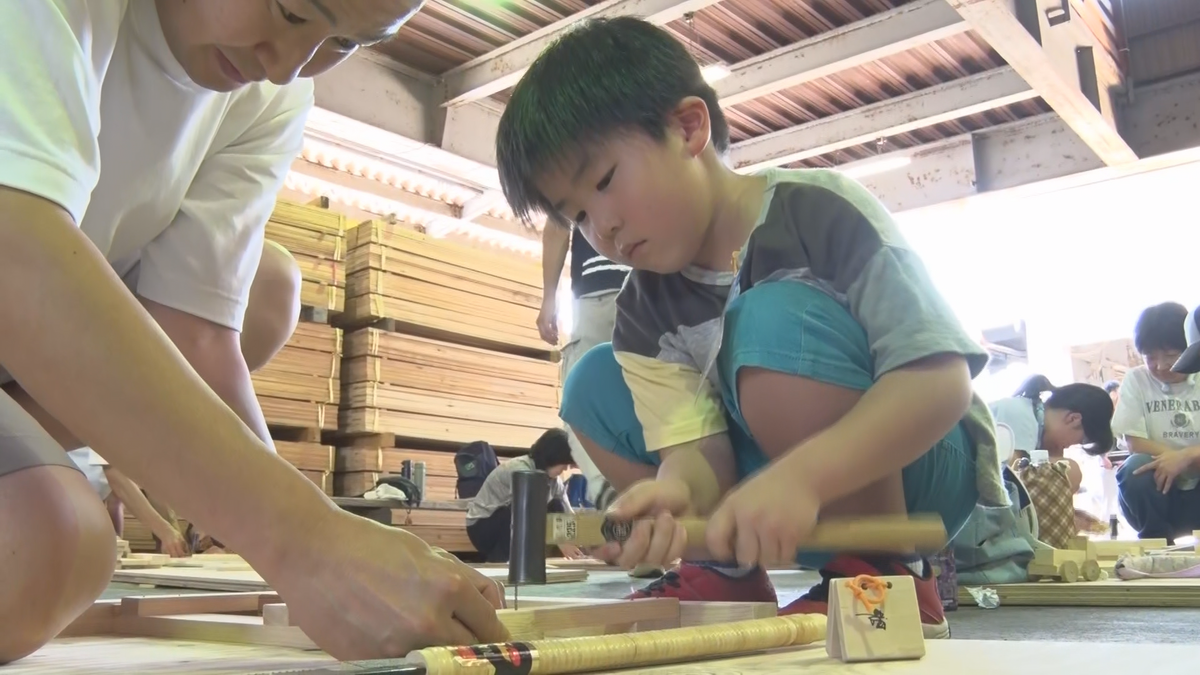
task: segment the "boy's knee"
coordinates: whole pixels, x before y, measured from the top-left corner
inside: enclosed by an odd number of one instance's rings
[[[264,366],[283,346],[292,335],[299,317],[301,284],[301,272],[295,259],[285,248],[271,241],[265,241],[259,266],[252,285],[244,323],[241,342],[243,353],[250,370],[254,371]]]
[[[613,391],[628,390],[615,357],[611,343],[603,343],[592,348],[585,353],[572,368],[563,385],[561,404],[561,416],[565,422],[573,427],[583,418],[596,416],[596,409],[600,403],[610,398],[608,394]]]
[[[6,628],[0,632],[0,665],[28,656],[52,639],[92,604],[110,581],[115,564],[115,534],[104,506],[81,473],[62,466],[38,466],[0,477],[0,547],[13,553],[4,561],[5,578],[21,582],[0,585],[0,624]]]

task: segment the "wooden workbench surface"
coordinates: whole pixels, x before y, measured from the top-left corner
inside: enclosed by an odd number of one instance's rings
[[[634,672],[650,675],[761,675],[781,673],[803,673],[807,675],[888,675],[973,672],[979,675],[1060,675],[1071,672],[1120,675],[1141,672],[1157,675],[1193,675],[1195,646],[1168,644],[1111,644],[954,640],[927,642],[927,657],[918,661],[850,665],[830,660],[821,646],[724,660],[617,671],[623,674]],[[149,675],[245,675],[334,666],[333,660],[316,653],[290,649],[130,638],[81,638],[56,641],[29,658],[0,669],[1,675],[47,675],[71,672],[85,672],[98,675],[141,673]],[[343,666],[346,673],[353,675],[353,666]]]

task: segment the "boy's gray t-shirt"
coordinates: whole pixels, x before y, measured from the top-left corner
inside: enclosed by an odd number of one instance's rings
[[[502,463],[488,475],[478,493],[469,503],[466,519],[468,525],[489,517],[497,510],[512,503],[512,476],[514,472],[536,470],[532,457],[526,455]],[[565,499],[565,488],[562,482],[556,479],[550,479],[550,501]]]

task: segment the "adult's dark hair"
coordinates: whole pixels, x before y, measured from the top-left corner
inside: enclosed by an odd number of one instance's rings
[[[1022,384],[1015,395],[1037,401],[1042,400],[1043,394],[1050,392],[1044,403],[1045,408],[1074,412],[1080,414],[1082,427],[1085,438],[1084,451],[1090,455],[1103,455],[1114,447],[1115,441],[1111,426],[1114,408],[1110,395],[1104,388],[1084,383],[1074,383],[1058,387],[1054,386],[1045,375],[1033,375]]]
[[[547,214],[555,222],[563,224],[551,205],[535,186],[535,179],[564,160],[568,154],[605,141],[621,131],[641,131],[656,140],[665,139],[668,116],[685,97],[700,97],[706,104],[710,115],[711,141],[719,155],[729,150],[729,127],[714,90],[703,78],[700,68],[688,49],[666,30],[638,18],[625,16],[587,20],[543,50],[516,86],[499,123],[496,144],[498,171],[502,190],[515,214],[526,222],[535,211]]]
[[[530,453],[536,469],[544,471],[553,466],[568,465],[573,466],[575,462],[572,456],[567,434],[563,429],[556,428],[545,431],[532,445]]]
[[[1156,351],[1171,351],[1182,352],[1188,347],[1184,329],[1184,324],[1188,314],[1187,307],[1175,302],[1165,302],[1147,308],[1140,314],[1134,329],[1134,344],[1138,352],[1144,355]]]

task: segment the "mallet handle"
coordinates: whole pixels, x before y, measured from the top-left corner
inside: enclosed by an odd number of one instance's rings
[[[948,539],[941,517],[934,514],[914,514],[907,516],[885,516],[823,520],[819,522],[803,545],[804,550],[838,552],[917,552],[934,553],[944,548]],[[629,536],[633,523],[610,520],[600,513],[579,513],[575,514],[549,514],[547,526],[547,544],[572,544],[585,547],[598,546],[611,541],[623,541]],[[682,518],[690,546],[704,545],[708,523],[707,519]]]

